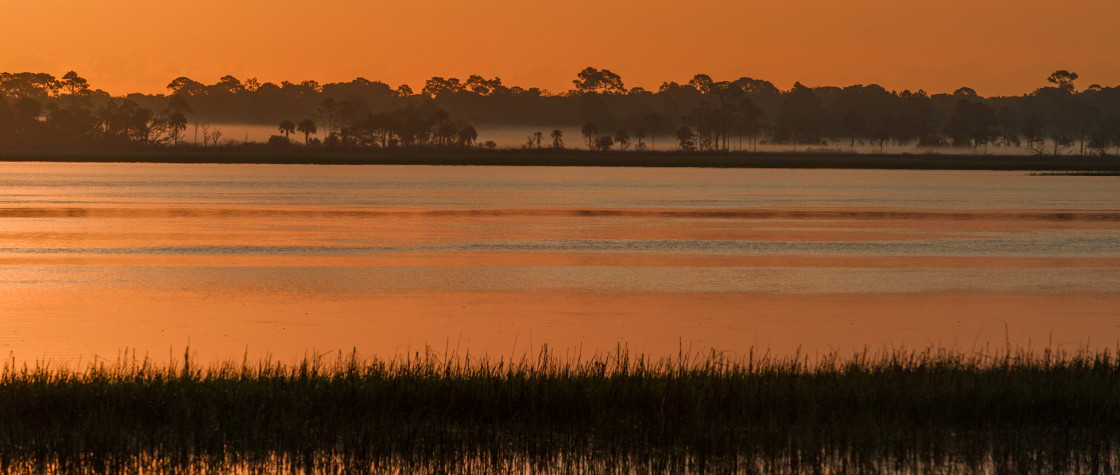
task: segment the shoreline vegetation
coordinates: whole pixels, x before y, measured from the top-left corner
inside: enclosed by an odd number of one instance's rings
[[[996,350],[967,353],[942,349],[786,357],[752,353],[736,359],[717,352],[654,359],[620,350],[587,358],[542,352],[515,359],[418,353],[390,360],[363,358],[356,354],[310,357],[294,364],[239,361],[200,367],[188,358],[162,367],[129,355],[78,371],[48,365],[4,365],[0,381],[0,472],[12,473],[281,471],[315,473],[403,471],[438,473],[471,471],[616,472],[649,471],[912,473],[1113,472],[1120,458],[1120,362],[1115,351],[1062,353]]]
[[[1035,175],[1115,176],[1120,173],[1120,160],[1088,156],[979,155],[930,153],[918,154],[878,154],[823,152],[686,152],[682,151],[606,152],[591,152],[579,150],[535,150],[437,149],[390,150],[370,153],[316,149],[308,150],[249,145],[233,148],[199,148],[191,147],[142,149],[69,151],[53,150],[27,151],[0,151],[0,162],[137,163],[226,164],[403,165],[516,166],[683,167],[716,168],[886,169],[909,170],[980,170],[1054,172]]]
[[[305,154],[341,161],[387,162],[404,155],[430,153],[448,157],[457,154],[473,157],[474,162],[505,162],[507,155],[483,155],[480,151],[496,151],[498,144],[475,129],[518,130],[520,150],[590,164],[651,163],[653,157],[676,163],[677,154],[695,153],[699,163],[733,163],[712,159],[714,153],[742,154],[763,162],[784,154],[765,150],[815,150],[827,157],[856,157],[872,163],[895,152],[944,151],[946,155],[986,162],[1016,156],[1072,161],[1120,157],[1120,88],[1092,84],[1079,91],[1076,73],[1058,69],[1039,84],[1050,84],[1022,96],[984,97],[966,86],[949,93],[887,90],[876,84],[808,87],[799,83],[784,91],[765,80],[746,77],[723,81],[698,73],[685,83],[666,81],[656,91],[625,87],[622,78],[609,70],[588,67],[576,73],[572,90],[553,92],[504,84],[501,79],[472,75],[465,80],[432,76],[419,90],[358,78],[350,82],[321,84],[313,80],[275,83],[224,76],[212,85],[181,76],[166,84],[167,93],[111,96],[71,70],[60,78],[41,72],[0,72],[0,152],[18,155],[32,151],[153,152],[149,161],[175,160],[211,148],[227,154],[273,152],[290,157]],[[249,140],[249,125],[268,126],[273,135]],[[245,137],[232,136],[221,127],[245,125]],[[907,162],[868,167],[925,167]],[[587,154],[562,155],[565,151],[582,150]],[[674,148],[667,156],[649,154]]]

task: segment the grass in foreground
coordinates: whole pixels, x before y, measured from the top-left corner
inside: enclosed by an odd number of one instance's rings
[[[548,352],[518,361],[440,357],[432,353],[388,361],[340,355],[335,359],[310,358],[293,366],[267,361],[197,367],[188,360],[161,368],[132,358],[78,372],[60,368],[7,365],[0,376],[0,468],[4,471],[168,471],[285,470],[310,472],[404,470],[411,471],[611,471],[692,469],[726,471],[959,472],[977,470],[1113,471],[1117,462],[1120,437],[1120,366],[1114,353],[968,355],[944,350],[827,356],[815,364],[802,357],[777,358],[768,355],[731,359],[719,353],[654,360],[620,351],[586,360],[563,360]]]

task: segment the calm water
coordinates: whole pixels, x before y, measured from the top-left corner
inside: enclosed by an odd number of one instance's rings
[[[560,352],[591,354],[626,345],[633,351],[665,355],[684,350],[804,352],[933,345],[969,350],[1002,345],[1112,348],[1120,343],[1120,177],[1038,177],[1018,172],[655,169],[109,164],[0,164],[0,350],[20,360],[88,361],[95,355],[113,360],[125,347],[163,360],[187,346],[206,360],[270,355],[287,361],[314,352],[351,351],[388,357],[426,349],[517,356],[546,344]]]

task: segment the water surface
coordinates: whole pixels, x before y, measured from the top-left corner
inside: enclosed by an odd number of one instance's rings
[[[165,360],[188,344],[204,360],[270,355],[287,360],[312,352],[351,351],[389,357],[426,349],[517,356],[546,344],[562,352],[589,354],[625,345],[632,351],[666,355],[691,348],[785,353],[937,345],[969,351],[994,346],[1116,347],[1120,334],[1120,177],[1032,176],[1019,172],[370,166],[326,166],[0,163],[0,350],[23,360],[88,361],[93,357],[113,359],[126,347]]]

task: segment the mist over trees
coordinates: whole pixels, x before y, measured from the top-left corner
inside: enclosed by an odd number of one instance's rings
[[[764,80],[745,77],[722,81],[700,73],[684,84],[665,82],[655,91],[627,87],[619,74],[589,66],[575,74],[571,90],[554,93],[537,88],[506,85],[500,78],[471,75],[467,79],[431,77],[419,91],[361,78],[348,82],[321,84],[313,80],[275,83],[224,76],[211,85],[184,76],[169,81],[166,93],[112,97],[72,71],[60,78],[42,73],[0,73],[0,147],[21,148],[143,145],[194,146],[219,144],[220,133],[207,124],[264,124],[274,127],[273,145],[360,149],[424,147],[472,147],[478,145],[476,125],[540,127],[525,140],[526,149],[646,150],[665,140],[682,150],[712,151],[755,150],[760,143],[823,147],[833,150],[895,146],[953,147],[974,152],[1098,155],[1116,155],[1120,146],[1120,88],[1091,85],[1079,90],[1077,73],[1061,70],[1039,80],[1040,87],[1031,93],[1012,97],[982,97],[966,86],[948,94],[928,94],[923,91],[891,91],[877,85],[807,87],[800,83],[785,91]],[[580,128],[584,140],[564,140],[560,127]]]
[[[405,88],[390,93],[397,100],[385,102],[373,97],[377,112],[356,90],[377,91],[378,87],[368,81],[357,80],[349,85],[329,85],[325,88],[312,81],[278,86],[248,80],[244,83],[231,76],[222,77],[216,84],[208,85],[181,76],[168,83],[169,94],[152,95],[130,94],[125,97],[112,97],[103,91],[90,89],[87,81],[72,70],[59,79],[44,73],[0,73],[0,149],[67,149],[199,146],[210,147],[229,144],[237,141],[229,139],[223,144],[220,123],[249,123],[266,120],[277,125],[277,132],[267,143],[271,146],[293,146],[292,134],[303,133],[303,145],[343,149],[438,147],[472,147],[478,134],[470,124],[455,120],[433,101],[407,100],[413,94]],[[337,100],[323,90],[340,93],[343,99]],[[321,133],[324,137],[312,139],[311,135]]]

